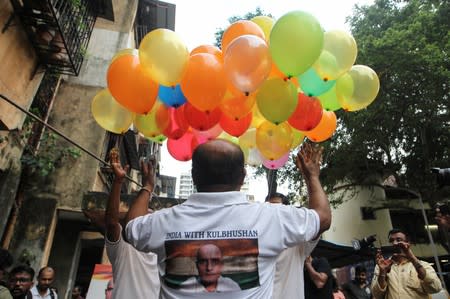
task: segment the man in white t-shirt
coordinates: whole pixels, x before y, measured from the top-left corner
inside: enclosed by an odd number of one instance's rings
[[[53,283],[55,276],[55,272],[53,268],[47,266],[40,269],[38,273],[37,280],[37,284],[33,286],[30,290],[33,299],[41,299],[39,298],[48,299],[57,299],[58,297],[56,293],[51,289],[51,284]]]
[[[128,211],[126,231],[127,240],[140,251],[155,252],[158,257],[158,265],[161,276],[161,298],[256,298],[260,299],[271,298],[273,289],[273,280],[277,256],[285,249],[316,239],[322,232],[328,229],[331,223],[331,212],[328,201],[319,180],[319,170],[322,151],[319,147],[305,144],[296,156],[296,163],[305,178],[311,196],[309,205],[310,209],[248,202],[244,193],[239,192],[246,176],[243,153],[238,146],[228,141],[218,139],[199,145],[194,151],[192,159],[192,177],[198,192],[193,194],[182,204],[146,215],[149,197],[140,192]],[[185,289],[181,283],[194,275],[196,254],[199,246],[212,243],[219,247],[223,253],[224,267],[227,276],[238,283],[241,290],[224,292],[192,293]]]
[[[114,288],[112,291],[112,297],[117,299],[132,298],[142,299],[147,298],[159,298],[160,286],[159,275],[157,267],[157,258],[155,254],[150,252],[140,252],[122,239],[122,228],[119,222],[119,214],[120,192],[122,184],[127,172],[127,166],[124,170],[120,164],[117,152],[112,151],[110,157],[112,166],[115,176],[105,213],[105,244],[108,257],[112,265],[114,282]],[[153,168],[145,168],[143,175],[144,181],[144,185],[148,188],[153,188],[154,182],[154,177]]]
[[[299,245],[285,249],[278,257],[276,264],[276,269],[274,281],[273,298],[276,299],[292,298],[290,299],[300,298],[304,298],[304,265],[305,261],[317,244],[320,238],[315,238],[317,239],[307,242],[305,242]],[[279,204],[290,205],[288,198],[284,194],[278,193],[274,193],[266,197],[266,202],[273,204]]]

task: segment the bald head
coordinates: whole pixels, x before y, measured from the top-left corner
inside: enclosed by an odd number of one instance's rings
[[[40,269],[37,279],[38,281],[37,287],[39,291],[44,292],[46,292],[53,282],[55,277],[55,272],[53,268],[47,266]]]
[[[234,191],[238,191],[242,185],[245,177],[244,156],[242,150],[236,145],[228,141],[220,139],[216,139],[200,145],[194,151],[192,159],[192,174],[193,180],[199,192],[211,192]]]

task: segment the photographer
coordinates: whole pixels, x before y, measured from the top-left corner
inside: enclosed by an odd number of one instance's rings
[[[371,286],[372,294],[375,299],[391,299],[396,298],[425,299],[429,298],[429,294],[433,294],[438,292],[442,289],[442,285],[436,273],[429,263],[419,260],[414,254],[411,249],[408,235],[403,230],[397,229],[392,229],[388,234],[389,241],[397,251],[389,258],[385,258],[379,249],[376,256],[376,264],[374,275]]]
[[[435,205],[435,209],[436,215],[435,219],[438,225],[443,229],[447,231],[450,229],[450,211],[449,206],[445,203],[439,203]]]

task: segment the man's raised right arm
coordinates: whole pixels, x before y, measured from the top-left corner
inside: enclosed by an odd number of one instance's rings
[[[309,197],[309,208],[314,210],[318,213],[320,221],[320,228],[318,236],[325,231],[328,230],[331,224],[331,211],[328,199],[323,189],[319,179],[323,148],[316,145],[314,146],[309,143],[304,143],[301,149],[296,156],[296,165],[303,175],[306,183]]]

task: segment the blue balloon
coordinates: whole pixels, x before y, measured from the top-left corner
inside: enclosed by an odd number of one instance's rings
[[[165,86],[161,85],[159,86],[158,95],[159,98],[165,105],[170,106],[175,108],[179,107],[185,103],[186,103],[186,99],[181,90],[181,88],[179,84],[178,85],[170,87]]]
[[[312,67],[305,72],[297,77],[300,83],[300,87],[304,94],[310,97],[315,97],[320,95],[326,92],[332,88],[335,84],[337,80],[324,81],[316,72]]]

